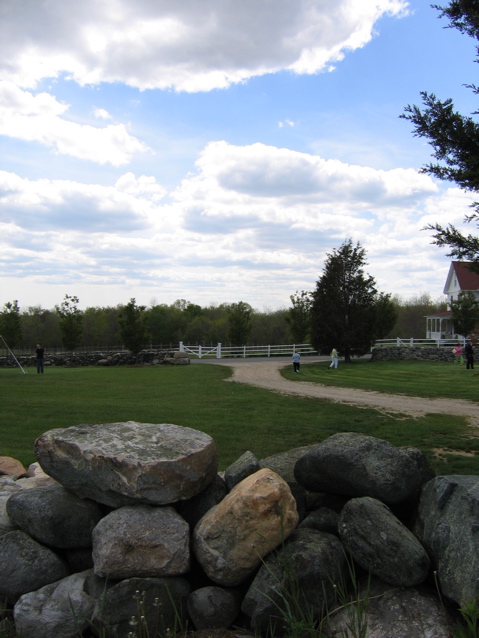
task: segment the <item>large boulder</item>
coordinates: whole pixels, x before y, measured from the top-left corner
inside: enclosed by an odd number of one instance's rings
[[[92,547],[92,531],[103,516],[103,512],[98,504],[88,499],[82,499],[59,485],[51,485],[44,487],[37,487],[21,491],[11,496],[7,503],[6,508],[12,523],[41,543],[56,548],[73,548]]]
[[[23,595],[16,603],[14,609],[15,626],[17,634],[23,638],[73,638],[77,637],[90,627],[91,619],[96,603],[102,595],[105,589],[105,581],[94,576],[92,570],[74,574],[54,583],[45,586],[37,590]]]
[[[94,425],[81,425],[63,429],[49,430],[35,441],[35,455],[45,472],[82,498],[88,498],[113,507],[143,503],[162,505],[189,498],[201,492],[214,480],[217,470],[216,448],[213,439],[205,433],[190,428],[169,424],[150,424],[129,422]]]
[[[310,529],[302,529],[295,531],[280,550],[267,556],[247,592],[242,605],[242,611],[251,618],[251,627],[257,632],[267,633],[274,628],[274,635],[288,635],[286,615],[291,612],[302,610],[304,621],[310,612],[313,620],[318,621],[335,600],[335,593],[347,580],[347,568],[344,549],[336,536]],[[297,617],[298,622],[302,619]]]
[[[362,567],[391,585],[404,587],[418,585],[426,579],[430,566],[430,561],[426,551],[414,534],[399,521],[384,503],[369,497],[351,499],[344,507],[339,518],[338,530],[341,540],[356,562]]]
[[[190,564],[189,539],[189,526],[171,506],[157,507],[145,505],[123,507],[113,511],[101,520],[93,531],[93,559],[95,573],[99,576],[117,579],[136,577],[158,577],[183,574],[189,570]]]
[[[431,555],[437,573],[439,584],[444,595],[461,605],[465,602],[479,599],[479,476],[461,476],[439,476],[425,485],[422,491],[418,509],[418,515],[414,531]]]
[[[5,598],[11,603],[16,603],[20,596],[26,593],[37,590],[43,586],[64,578],[69,575],[69,569],[63,560],[50,549],[45,547],[34,540],[24,532],[19,530],[14,530],[0,537],[0,598]]]
[[[259,566],[263,557],[289,536],[296,526],[298,521],[296,503],[286,482],[269,469],[262,469],[240,482],[221,502],[206,513],[195,528],[193,536],[193,549],[198,561],[210,579],[217,584],[228,586],[236,586],[248,578]]]
[[[353,497],[369,496],[390,504],[400,503],[418,495],[422,485],[433,477],[434,473],[422,452],[413,448],[398,448],[383,440],[352,432],[335,434],[314,447],[297,461],[294,471],[296,480],[310,491],[347,495]]]

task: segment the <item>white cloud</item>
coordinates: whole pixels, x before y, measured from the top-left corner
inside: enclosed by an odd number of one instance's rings
[[[107,120],[112,118],[111,114],[106,110],[102,108],[95,108],[94,111],[94,116],[97,118]]]
[[[25,0],[20,5],[11,0],[3,7],[0,37],[2,44],[2,75],[21,86],[33,88],[40,79],[66,74],[82,85],[104,82],[120,82],[141,88],[172,88],[183,91],[207,91],[247,80],[252,77],[285,70],[309,74],[331,69],[347,52],[363,47],[374,36],[374,25],[383,15],[402,16],[407,10],[407,0],[277,0],[273,3],[268,0],[213,0],[172,2],[168,0],[117,0],[113,3],[84,0],[80,3],[66,3],[62,0],[40,3],[35,0]]]
[[[285,304],[292,291],[314,286],[326,254],[349,237],[365,246],[371,265],[367,270],[376,278],[380,289],[389,292],[428,290],[442,264],[441,252],[430,245],[430,235],[420,230],[428,221],[461,220],[471,199],[456,189],[441,189],[428,177],[407,169],[384,171],[327,160],[321,157],[258,144],[242,147],[216,141],[206,146],[198,160],[196,173],[186,176],[180,187],[170,194],[151,176],[124,173],[111,187],[63,180],[26,180],[10,172],[0,172],[0,266],[4,279],[19,277],[39,285],[61,283],[71,289],[105,286],[105,299],[115,294],[114,304],[134,296],[143,304],[159,291],[173,300],[186,295],[197,303],[219,302],[243,298],[256,306]],[[419,273],[416,255],[422,254]],[[141,299],[138,290],[147,298]]]
[[[5,171],[0,171],[0,222],[23,228],[24,232],[55,231],[71,231],[83,233],[87,236],[91,233],[108,231],[112,233],[132,232],[152,227],[153,219],[156,226],[171,226],[170,221],[159,218],[156,202],[164,195],[164,189],[152,178],[143,175],[138,179],[130,172],[119,179],[116,185],[111,187],[63,180],[29,180]]]
[[[129,162],[134,154],[148,152],[148,147],[141,141],[130,135],[123,124],[109,125],[102,128],[70,121],[64,118],[70,106],[57,101],[55,97],[45,92],[35,94],[20,89],[11,82],[0,82],[0,135],[31,142],[37,142],[53,149],[55,153],[73,156],[101,164],[109,163],[115,166],[120,166]]]

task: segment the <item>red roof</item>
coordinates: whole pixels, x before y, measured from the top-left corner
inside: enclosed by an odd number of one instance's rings
[[[468,266],[473,262],[467,262],[453,261],[452,264],[455,273],[460,287],[462,291],[468,291],[479,290],[479,274],[470,270]]]

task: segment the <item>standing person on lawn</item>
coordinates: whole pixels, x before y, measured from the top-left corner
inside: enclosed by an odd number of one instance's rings
[[[36,351],[36,361],[37,373],[42,374],[44,373],[44,348],[40,345],[42,344],[37,344]]]
[[[293,362],[294,372],[296,373],[300,373],[300,353],[298,352],[294,352],[293,357],[292,356]]]
[[[466,369],[474,369],[474,351],[473,346],[471,340],[468,340],[466,345],[464,349],[466,358]]]
[[[330,365],[329,368],[333,368],[333,367],[337,369],[338,367],[338,353],[336,349],[334,348],[333,348],[330,354],[332,360]]]
[[[456,346],[453,348],[453,352],[455,359],[455,363],[459,365],[462,365],[464,360],[463,357],[463,350],[462,346],[459,341]]]

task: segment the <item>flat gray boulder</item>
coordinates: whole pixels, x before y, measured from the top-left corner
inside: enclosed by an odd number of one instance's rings
[[[439,476],[425,485],[422,491],[418,509],[418,515],[414,530],[418,537],[430,552],[437,574],[441,590],[444,595],[461,605],[466,601],[479,600],[479,476],[459,476]]]
[[[99,505],[91,500],[81,498],[59,485],[51,485],[44,487],[36,487],[13,494],[7,502],[6,509],[12,523],[38,541],[46,545],[57,548],[87,548],[92,546],[92,531],[104,514]]]
[[[418,495],[423,484],[435,476],[422,451],[412,448],[398,448],[381,439],[356,433],[349,432],[333,435],[314,447],[297,461],[294,470],[295,479],[309,491],[346,495],[352,497],[370,496],[389,504],[401,503]]]
[[[420,584],[427,578],[431,562],[426,551],[414,534],[399,521],[384,503],[369,497],[351,499],[344,507],[339,518],[338,529],[342,543],[359,565],[390,585],[407,587]]]
[[[190,566],[189,527],[172,506],[158,507],[143,505],[127,506],[115,510],[102,519],[93,531],[93,554],[94,570],[97,575],[111,579],[121,579],[133,577],[156,577],[178,575],[188,572]]]
[[[201,492],[214,480],[217,470],[216,446],[212,438],[203,432],[171,424],[148,424],[130,421],[117,423],[73,426],[69,428],[49,430],[35,441],[35,456],[45,472],[82,498],[87,498],[114,507],[143,503],[162,505],[190,498]]]

